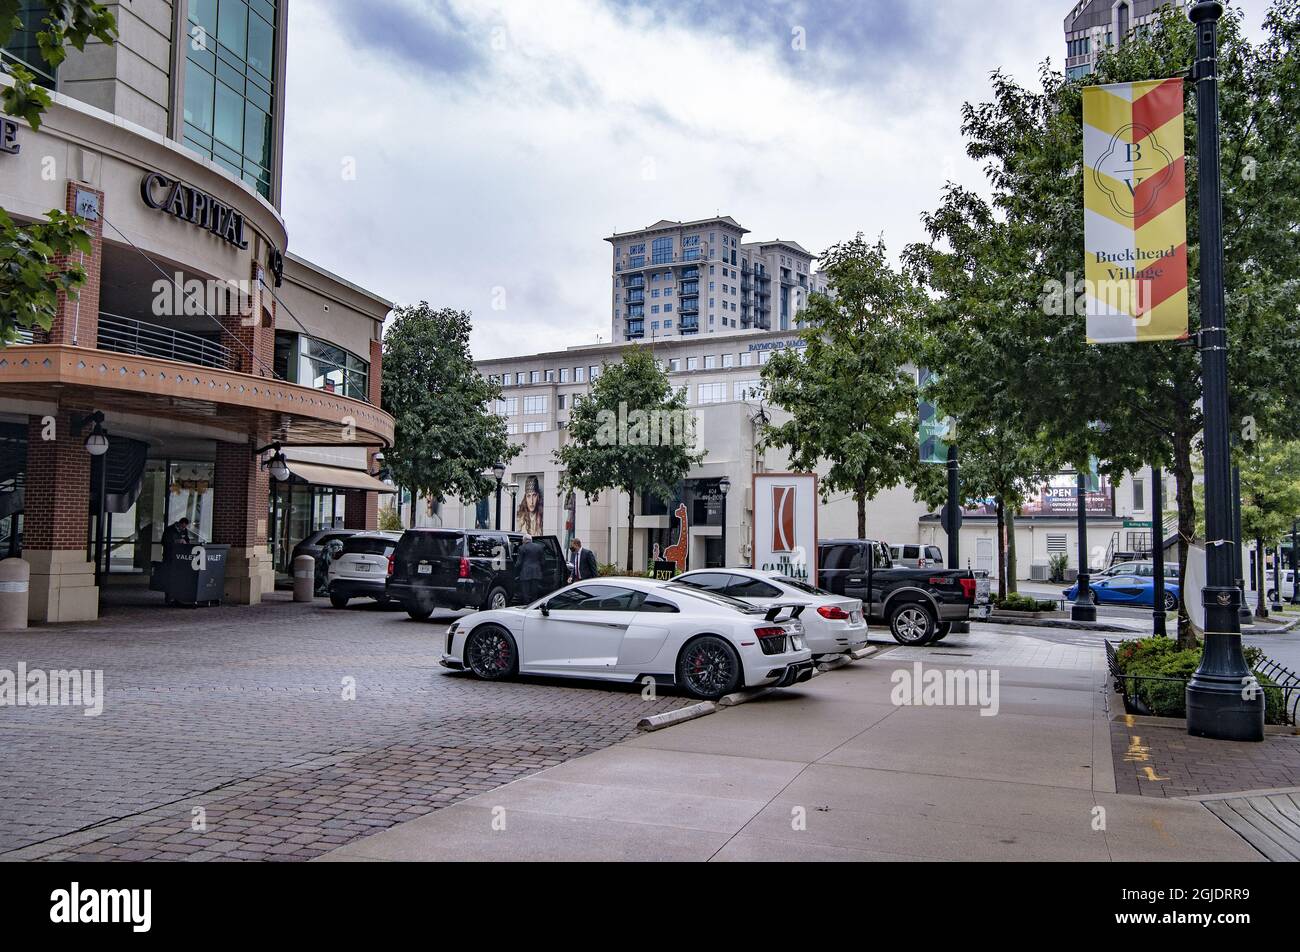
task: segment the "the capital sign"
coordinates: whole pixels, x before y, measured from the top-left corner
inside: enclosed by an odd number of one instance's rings
[[[170,179],[160,173],[152,172],[146,174],[141,183],[141,197],[148,206],[208,231],[227,243],[239,249],[246,249],[249,243],[245,235],[245,219],[243,214],[212,196],[180,181]]]
[[[0,117],[0,152],[10,154],[18,154],[21,150],[21,146],[17,139],[19,126],[15,121],[6,117]]]

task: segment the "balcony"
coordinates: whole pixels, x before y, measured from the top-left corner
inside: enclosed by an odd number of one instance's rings
[[[699,309],[698,298],[689,301],[683,300],[679,303],[678,310],[680,314],[699,314]]]
[[[683,334],[690,334],[698,332],[699,328],[698,318],[684,318],[679,323],[679,331]]]
[[[237,362],[229,349],[212,339],[167,327],[102,312],[99,316],[97,349],[132,355],[151,357],[208,367],[228,370],[237,368]]]
[[[631,304],[642,304],[645,298],[643,290],[638,289],[634,290],[628,290],[626,297],[626,303]]]

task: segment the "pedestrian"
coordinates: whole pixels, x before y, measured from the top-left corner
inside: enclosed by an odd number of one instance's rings
[[[522,537],[522,541],[516,552],[515,561],[516,583],[517,591],[524,604],[529,604],[537,599],[545,571],[543,571],[545,550],[541,544],[533,540],[532,536],[525,533]]]
[[[187,517],[182,517],[176,522],[166,527],[163,532],[161,541],[165,560],[169,560],[172,552],[183,546],[188,547],[193,540],[189,531],[189,521]]]
[[[570,553],[568,563],[568,579],[570,583],[596,577],[599,573],[597,561],[593,552],[584,548],[580,539],[575,538],[570,545]]]

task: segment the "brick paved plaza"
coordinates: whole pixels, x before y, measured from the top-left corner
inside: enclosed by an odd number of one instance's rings
[[[1269,732],[1262,743],[1241,743],[1190,736],[1184,726],[1154,726],[1120,721],[1111,723],[1111,741],[1118,792],[1160,797],[1180,797],[1271,789],[1300,787],[1300,736]]]
[[[670,695],[649,702],[630,688],[537,681],[485,684],[437,665],[445,623],[412,623],[404,613],[362,608],[334,611],[321,602],[296,606],[279,593],[261,606],[191,610],[128,606],[91,625],[39,628],[0,636],[0,669],[103,669],[105,696],[103,715],[92,717],[73,707],[0,707],[0,739],[6,765],[0,776],[0,859],[308,859],[359,837],[629,737],[640,717],[690,702]],[[344,700],[345,679],[355,679],[355,700]],[[194,829],[198,809],[207,831]]]

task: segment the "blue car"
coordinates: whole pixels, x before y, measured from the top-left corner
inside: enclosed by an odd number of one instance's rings
[[[1124,574],[1098,578],[1089,585],[1097,604],[1109,604],[1154,607],[1154,577]],[[1166,578],[1164,585],[1164,611],[1174,611],[1179,604],[1180,590],[1178,581]],[[1062,592],[1067,601],[1073,601],[1077,594],[1077,584]]]

